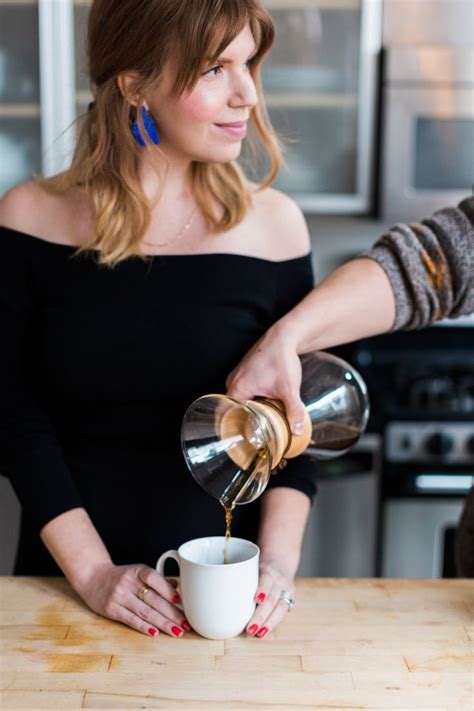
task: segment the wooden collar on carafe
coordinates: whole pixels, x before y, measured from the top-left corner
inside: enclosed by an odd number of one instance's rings
[[[285,460],[300,455],[307,447],[311,439],[312,429],[311,420],[306,410],[304,414],[304,429],[302,435],[294,435],[287,420],[285,408],[282,401],[263,397],[257,397],[253,400],[245,403],[255,414],[263,416],[259,422],[265,421],[272,430],[272,436],[268,437],[271,460],[271,471],[284,466]]]

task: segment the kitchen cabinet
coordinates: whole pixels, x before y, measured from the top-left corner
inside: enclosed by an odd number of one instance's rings
[[[73,7],[72,0],[0,0],[0,150],[2,157],[0,168],[0,195],[17,183],[31,179],[33,171],[49,176],[65,169],[70,162],[75,141],[74,126],[75,115],[74,104]]]
[[[285,165],[275,185],[293,196],[306,212],[347,213],[366,213],[371,205],[371,177],[373,161],[377,63],[381,33],[381,0],[263,0],[273,18],[277,32],[277,41],[263,65],[262,78],[271,120],[285,143]],[[86,110],[91,97],[86,68],[86,30],[91,0],[29,0],[0,0],[3,28],[0,61],[0,146],[5,157],[0,173],[0,191],[30,178],[33,170],[49,175],[65,169],[70,161],[76,136],[75,122]],[[248,159],[243,149],[242,160]]]
[[[270,117],[285,146],[285,165],[275,185],[294,197],[306,213],[366,213],[371,207],[377,65],[381,36],[381,3],[377,0],[264,0],[264,4],[272,16],[276,29],[276,43],[263,65],[262,79]]]
[[[5,2],[0,2],[0,151],[2,157],[0,168],[0,195],[10,186],[28,179],[32,170],[41,171],[41,128],[39,98],[39,39],[37,2]]]

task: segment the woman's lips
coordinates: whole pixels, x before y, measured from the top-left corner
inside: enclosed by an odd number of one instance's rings
[[[222,124],[215,124],[216,127],[226,132],[227,134],[237,138],[242,138],[246,135],[247,129],[247,124],[246,120],[241,122],[238,122]]]

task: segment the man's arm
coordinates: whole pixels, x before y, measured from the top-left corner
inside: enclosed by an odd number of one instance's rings
[[[292,429],[297,434],[303,411],[298,391],[301,383],[301,365],[297,355],[335,346],[400,328],[421,328],[442,317],[455,317],[474,311],[474,198],[468,198],[457,207],[440,211],[418,225],[406,226],[398,225],[381,238],[369,252],[337,269],[267,331],[230,374],[227,380],[228,395],[237,399],[250,398],[259,395],[280,399],[284,402]]]
[[[376,261],[386,272],[396,299],[396,315],[393,330],[422,328],[441,318],[455,318],[474,311],[474,196],[461,202],[458,207],[446,208],[437,212],[430,218],[412,225],[396,224],[386,235],[382,236],[366,255]]]

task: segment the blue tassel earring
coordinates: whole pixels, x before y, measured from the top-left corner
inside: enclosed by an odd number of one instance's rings
[[[141,107],[141,112],[145,129],[150,140],[156,145],[160,143],[160,140],[156,124],[151,116],[144,106]],[[132,125],[132,132],[138,142],[141,146],[146,146],[145,142],[140,132],[136,117]]]

